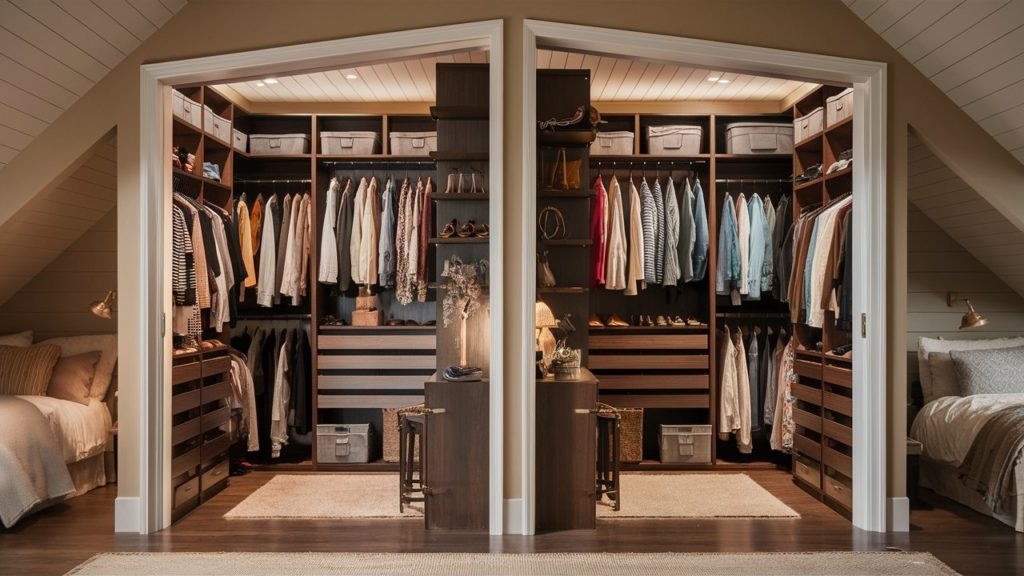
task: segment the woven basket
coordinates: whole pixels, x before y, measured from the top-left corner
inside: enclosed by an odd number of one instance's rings
[[[620,460],[624,462],[639,462],[643,460],[643,408],[618,408],[620,419]]]
[[[415,412],[424,407],[424,404],[403,408],[387,409],[383,409],[383,419],[382,423],[383,431],[383,461],[390,463],[398,463],[400,459],[400,450],[399,441],[400,437],[399,426],[399,418],[400,414],[408,412]],[[419,438],[416,442],[414,458],[418,461],[418,452]]]

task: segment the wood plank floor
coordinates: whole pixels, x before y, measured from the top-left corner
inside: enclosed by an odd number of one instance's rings
[[[113,502],[117,487],[109,486],[43,512],[8,530],[0,530],[0,574],[60,575],[100,551],[294,551],[426,552],[437,551],[491,552],[691,552],[882,550],[889,548],[931,552],[957,570],[968,575],[1003,575],[1024,573],[1024,536],[989,518],[933,496],[934,509],[913,511],[911,533],[883,535],[857,531],[843,518],[793,485],[786,472],[757,470],[748,474],[803,516],[799,519],[599,520],[597,530],[542,534],[533,537],[427,532],[417,520],[312,521],[225,520],[221,516],[275,474],[260,471],[231,481],[230,487],[167,531],[148,536],[113,534]]]

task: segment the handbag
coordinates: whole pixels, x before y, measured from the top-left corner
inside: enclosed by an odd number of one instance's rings
[[[581,160],[577,159],[570,161],[567,160],[566,148],[560,148],[556,155],[556,160],[549,174],[547,185],[549,189],[571,190],[580,188],[580,170]]]
[[[537,277],[539,286],[545,288],[555,287],[556,283],[555,277],[552,270],[551,270],[548,258],[548,251],[545,250],[539,253],[537,259]]]
[[[562,212],[557,208],[553,206],[547,206],[543,208],[538,216],[538,228],[540,235],[543,240],[563,239],[567,237],[567,227]],[[551,227],[552,220],[554,224],[553,230]]]

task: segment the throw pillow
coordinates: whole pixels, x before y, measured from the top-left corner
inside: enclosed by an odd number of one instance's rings
[[[117,334],[100,334],[80,336],[55,338],[44,341],[45,344],[52,344],[60,347],[62,357],[72,356],[93,351],[100,351],[102,355],[96,366],[96,370],[89,395],[96,398],[104,399],[111,384],[117,359]]]
[[[949,353],[960,379],[963,395],[967,396],[981,394],[1004,394],[1024,392],[1024,376],[1020,369],[1024,362],[1024,346],[1019,347],[985,350],[954,350]]]
[[[973,350],[1015,347],[1024,345],[1024,337],[963,340],[950,340],[930,338],[920,338],[918,342],[918,354],[921,384],[925,403],[944,396],[960,396],[960,387],[957,374],[948,354],[953,350]]]
[[[11,346],[24,347],[31,346],[33,341],[33,332],[29,330],[18,333],[0,335],[0,345],[5,346]]]
[[[30,395],[41,396],[45,395],[55,365],[60,356],[60,348],[53,345],[41,344],[27,347],[0,346],[0,395]]]
[[[62,357],[56,362],[47,390],[47,396],[71,401],[86,405],[90,404],[90,391],[96,370],[97,364],[101,357],[102,353],[98,351],[94,351],[72,356]]]

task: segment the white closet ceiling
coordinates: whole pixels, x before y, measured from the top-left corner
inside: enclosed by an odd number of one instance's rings
[[[188,0],[0,0],[0,169],[111,70],[186,4]]]
[[[1020,161],[1024,164],[1024,0],[844,0],[851,10],[895,48]]]
[[[735,100],[781,101],[792,95],[806,93],[817,85],[800,82],[638,60],[541,49],[537,54],[538,68],[569,69],[589,69],[593,71],[591,98],[596,101],[658,100],[662,101]],[[429,102],[435,99],[435,66],[438,62],[487,63],[487,52],[477,51],[398,61],[352,68],[274,78],[272,82],[256,80],[226,84],[226,92],[235,91],[251,102],[370,102],[375,101],[398,102]]]

